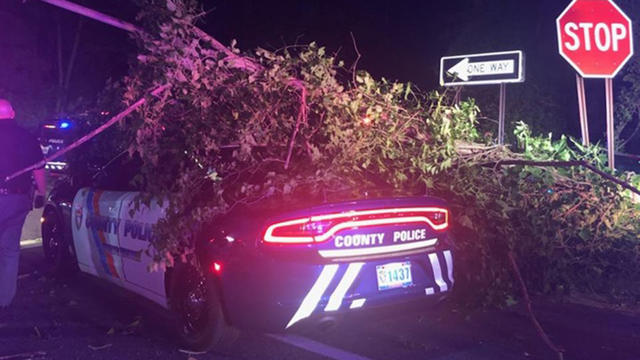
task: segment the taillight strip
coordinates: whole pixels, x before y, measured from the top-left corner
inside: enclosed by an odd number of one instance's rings
[[[349,221],[337,224],[324,234],[315,237],[315,242],[323,242],[333,236],[338,231],[351,228],[371,226],[381,225],[413,223],[424,222],[430,225],[436,230],[446,228],[446,222],[443,227],[434,225],[427,217],[419,216],[413,216],[411,217],[405,217],[389,218],[354,221]]]
[[[409,208],[397,208],[385,209],[363,210],[354,210],[346,212],[333,214],[324,215],[312,216],[310,220],[313,221],[317,221],[334,219],[342,217],[362,216],[392,213],[421,212],[442,212],[448,215],[448,210],[443,208],[435,207],[411,207]]]
[[[431,226],[434,230],[442,230],[448,228],[448,210],[443,208],[433,207],[415,207],[413,208],[400,208],[353,211],[342,213],[315,216],[276,223],[268,227],[264,236],[264,241],[270,243],[296,243],[301,244],[326,241],[338,231],[353,227],[383,225],[418,222],[424,222]],[[411,213],[414,212],[437,212],[444,213],[445,219],[443,224],[436,225],[430,219],[425,216],[396,217],[379,219],[361,220],[356,220],[348,221],[335,225],[325,233],[316,237],[308,236],[276,236],[272,234],[277,228],[294,225],[303,224],[310,222],[352,217],[385,214],[392,214]]]
[[[348,249],[330,250],[319,250],[318,253],[325,258],[341,258],[363,256],[376,255],[420,249],[434,246],[437,242],[437,238],[427,240],[393,245],[376,247]]]
[[[273,233],[276,228],[281,227],[299,224],[303,224],[309,221],[309,218],[302,218],[304,219],[299,219],[277,223],[270,226],[267,229],[264,236],[264,242],[283,243],[310,243],[314,242],[314,237],[304,237],[302,236],[294,237],[274,236]]]

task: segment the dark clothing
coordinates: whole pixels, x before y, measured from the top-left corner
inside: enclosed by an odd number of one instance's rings
[[[0,308],[7,306],[11,303],[16,291],[21,232],[26,217],[31,208],[31,201],[28,194],[31,188],[31,171],[7,182],[3,181],[6,177],[18,171],[28,167],[42,160],[43,156],[39,145],[35,137],[19,127],[13,120],[0,119]]]
[[[28,195],[0,195],[0,298],[0,309],[10,304],[16,292],[20,247],[20,240],[22,228],[26,217],[31,209],[31,201]]]
[[[18,194],[26,194],[30,192],[31,186],[31,172],[28,172],[4,184],[4,179],[15,172],[37,163],[43,159],[43,155],[37,139],[27,131],[21,128],[12,120],[0,119],[0,197],[3,193]]]

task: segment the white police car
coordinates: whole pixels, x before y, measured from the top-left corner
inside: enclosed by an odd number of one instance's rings
[[[283,331],[356,311],[376,311],[379,307],[398,306],[412,300],[435,302],[446,296],[454,284],[452,242],[449,233],[449,213],[443,200],[428,197],[369,199],[320,204],[304,208],[267,211],[258,207],[242,209],[203,226],[196,248],[200,269],[182,263],[166,271],[149,272],[150,257],[144,251],[156,240],[153,226],[164,212],[157,204],[131,211],[137,193],[115,188],[116,181],[112,179],[80,187],[69,181],[58,183],[51,193],[44,211],[42,229],[45,255],[61,270],[77,269],[115,284],[149,299],[177,315],[179,336],[184,344],[198,350],[213,348],[228,339],[232,328],[252,328],[267,331]]]

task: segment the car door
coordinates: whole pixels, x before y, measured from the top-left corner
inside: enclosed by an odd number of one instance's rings
[[[127,157],[119,155],[109,161],[88,180],[89,186],[81,189],[77,192],[73,202],[71,227],[76,254],[80,270],[122,285],[124,277],[122,267],[122,261],[118,238],[122,224],[120,218],[121,209],[124,199],[128,198],[129,193],[126,189],[134,172],[130,167],[131,162]]]
[[[116,283],[121,285],[123,278],[121,256],[119,248],[118,233],[120,226],[119,216],[123,199],[128,195],[124,192],[108,191],[90,187],[80,189],[74,198],[73,207],[72,234],[79,267],[83,271]]]
[[[154,201],[148,206],[140,203],[136,210],[136,198],[139,194],[131,191],[123,200],[119,216],[121,223],[119,230],[119,244],[121,257],[122,271],[124,281],[123,286],[165,307],[167,306],[164,279],[164,271],[158,269],[151,271],[152,258],[149,251],[151,244],[155,237],[154,227],[157,222],[163,215],[163,208]]]

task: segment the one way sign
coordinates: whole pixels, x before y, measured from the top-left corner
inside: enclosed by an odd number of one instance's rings
[[[441,58],[440,75],[440,84],[445,86],[476,85],[524,82],[524,65],[523,52],[519,51],[512,51],[452,56]]]

